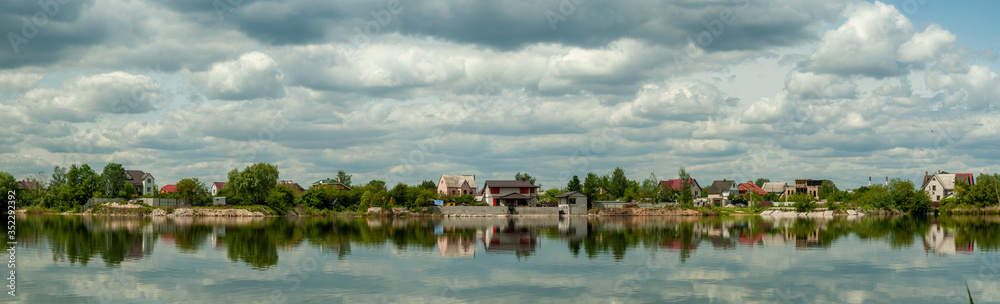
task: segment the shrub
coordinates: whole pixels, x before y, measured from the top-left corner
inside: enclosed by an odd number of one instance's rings
[[[797,194],[790,197],[789,199],[794,202],[793,206],[797,212],[809,212],[816,208],[816,204],[814,201],[814,197],[810,195],[804,194]]]

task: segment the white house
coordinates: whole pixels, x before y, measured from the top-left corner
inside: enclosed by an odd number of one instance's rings
[[[974,184],[973,175],[970,173],[951,174],[940,170],[939,172],[932,175],[925,173],[924,181],[921,188],[928,194],[932,202],[938,202],[942,199],[954,196],[955,184],[956,179],[971,185]]]
[[[527,181],[509,180],[487,180],[481,192],[484,201],[491,206],[506,206],[533,205],[537,200],[537,190],[538,186],[533,185]]]
[[[224,187],[226,183],[224,182],[214,182],[211,187],[210,191],[212,196],[217,196],[218,192]]]
[[[737,184],[732,180],[727,180],[715,180],[708,190],[707,194],[707,198],[713,203],[721,206],[726,204],[730,195],[734,195],[740,193]]]
[[[464,194],[474,195],[478,192],[474,175],[442,175],[439,180],[438,186],[437,190],[439,194],[452,195],[466,195]]]
[[[144,172],[140,170],[125,170],[126,174],[126,181],[130,183],[135,189],[135,192],[142,195],[152,194],[158,192],[159,189],[156,189],[154,177],[150,174]]]

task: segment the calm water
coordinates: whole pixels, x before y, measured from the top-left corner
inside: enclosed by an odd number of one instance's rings
[[[1000,303],[1000,217],[784,219],[753,217],[701,218],[656,218],[374,219],[354,218],[326,219],[232,219],[114,218],[59,216],[19,216],[17,235],[17,301],[28,303],[351,303],[568,302],[796,303],[967,303],[965,281],[977,303]]]

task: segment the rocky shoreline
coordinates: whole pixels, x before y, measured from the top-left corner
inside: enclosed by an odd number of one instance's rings
[[[846,213],[842,213],[838,214],[831,210],[807,212],[801,212],[782,210],[770,209],[772,210],[766,210],[760,213],[759,216],[778,217],[823,217],[846,216],[863,216],[868,215],[864,212],[853,210],[846,210]]]

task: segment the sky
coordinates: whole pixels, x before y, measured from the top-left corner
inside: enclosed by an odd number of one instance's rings
[[[705,187],[719,179],[791,181],[798,178],[830,179],[843,189],[895,177],[920,181],[924,172],[1000,172],[1000,128],[996,22],[989,14],[1000,9],[996,1],[746,1],[742,0],[616,1],[529,1],[387,0],[383,1],[153,0],[53,1],[6,1],[0,4],[0,31],[7,39],[0,47],[0,168],[19,179],[52,173],[52,167],[86,163],[98,171],[111,162],[151,173],[160,186],[193,177],[205,182],[225,181],[226,172],[261,161],[277,165],[283,178],[305,185],[345,170],[356,184],[375,179],[412,184],[450,174],[474,174],[477,180],[512,179],[517,171],[532,174],[544,188],[564,187],[572,175],[605,174],[620,166],[631,180],[675,178],[682,166]]]

